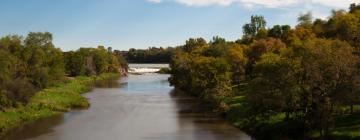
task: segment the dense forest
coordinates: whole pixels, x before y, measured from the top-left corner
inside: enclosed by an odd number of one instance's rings
[[[160,47],[159,48],[155,47],[151,47],[147,49],[133,49],[135,48],[130,49],[127,51],[118,51],[116,52],[120,52],[129,63],[170,63],[171,57],[175,49],[171,47],[164,48]]]
[[[0,110],[4,111],[7,108],[18,107],[26,104],[33,95],[38,91],[67,81],[67,76],[84,76],[99,75],[103,73],[121,72],[123,68],[127,69],[127,64],[121,54],[113,52],[111,48],[106,49],[102,46],[95,48],[82,48],[76,51],[63,52],[52,43],[53,38],[51,33],[47,32],[30,32],[24,40],[23,37],[16,35],[10,35],[0,39]]]
[[[235,42],[228,41],[220,37],[215,37],[209,42],[201,38],[193,38],[186,41],[185,45],[176,48],[170,65],[172,74],[169,80],[175,87],[190,93],[214,104],[217,112],[224,115],[237,126],[260,139],[306,139],[313,138],[336,139],[360,139],[359,115],[360,111],[360,56],[360,5],[352,4],[348,11],[343,10],[333,11],[331,16],[327,20],[319,19],[314,20],[311,13],[301,14],[298,18],[298,24],[294,27],[287,25],[276,25],[270,28],[266,27],[267,23],[263,16],[255,15],[251,17],[251,21],[243,26],[243,37]]]

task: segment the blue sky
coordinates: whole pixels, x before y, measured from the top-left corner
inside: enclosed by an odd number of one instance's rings
[[[151,46],[174,46],[183,44],[185,40],[191,37],[203,37],[208,40],[217,35],[225,38],[228,40],[237,40],[242,34],[242,25],[249,21],[250,15],[255,14],[264,15],[268,23],[268,27],[277,24],[286,24],[295,25],[297,16],[302,12],[312,11],[315,17],[324,18],[330,15],[331,9],[347,9],[350,3],[359,2],[358,0],[0,0],[0,36],[12,34],[26,35],[29,32],[48,31],[54,34],[54,44],[64,50],[75,50],[81,47],[95,47],[98,45],[110,46],[119,50],[126,50],[130,48],[147,48]]]

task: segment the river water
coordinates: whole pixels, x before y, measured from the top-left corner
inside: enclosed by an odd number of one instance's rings
[[[91,108],[84,110],[76,110],[66,113],[34,122],[16,130],[7,136],[5,140],[109,140],[247,140],[252,138],[208,111],[205,106],[196,99],[188,96],[170,87],[167,80],[170,75],[164,75],[152,73],[146,73],[141,75],[137,74],[115,80],[111,80],[99,82],[96,87],[91,92],[84,94],[89,100],[91,104]]]

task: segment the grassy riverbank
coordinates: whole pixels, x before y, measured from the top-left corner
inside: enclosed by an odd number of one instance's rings
[[[0,135],[4,135],[6,133],[10,130],[20,126],[25,123],[37,120],[43,118],[51,116],[59,113],[66,112],[73,108],[85,108],[89,107],[89,103],[85,97],[81,96],[81,94],[91,90],[93,84],[97,81],[118,77],[119,77],[119,74],[110,73],[106,73],[98,76],[84,77],[82,76],[70,79],[67,83],[57,85],[57,86],[41,90],[35,96],[31,98],[30,102],[25,106],[21,106],[17,108],[8,109],[4,112],[0,112]]]
[[[289,137],[300,139],[307,139],[297,135],[299,134],[297,126],[295,121],[284,121],[286,116],[285,114],[281,114],[273,115],[268,119],[251,118],[247,113],[250,109],[245,106],[245,96],[239,96],[223,99],[229,106],[229,110],[226,114],[226,119],[231,122],[235,126],[255,137],[259,139],[283,139]],[[327,139],[344,139],[351,140],[360,139],[360,106],[357,104],[354,108],[354,114],[350,114],[343,116],[336,117],[334,129],[331,130]],[[314,130],[309,132],[306,135],[308,139],[312,139],[316,140],[321,138],[319,131]]]

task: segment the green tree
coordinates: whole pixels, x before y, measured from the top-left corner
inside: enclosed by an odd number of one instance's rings
[[[99,74],[104,73],[108,71],[109,61],[108,63],[109,57],[107,51],[103,46],[99,46],[94,52],[94,56],[93,57],[96,70],[96,73]]]
[[[63,58],[62,51],[54,46],[52,42],[52,34],[47,32],[44,33],[40,32],[35,33],[31,31],[25,39],[25,47],[23,55],[24,60],[27,64],[29,68],[27,72],[28,77],[30,78],[33,84],[40,88],[44,88],[57,82],[62,79],[65,73],[64,63]]]
[[[213,37],[213,40],[211,41],[210,42],[211,45],[222,45],[226,44],[226,40],[224,38],[217,36]]]
[[[300,70],[301,72],[300,62],[292,60],[288,58],[282,54],[275,54],[270,52],[262,55],[260,60],[255,64],[254,69],[254,77],[249,84],[250,91],[247,97],[249,105],[252,109],[252,113],[256,114],[263,117],[267,118],[272,115],[275,115],[279,113],[286,113],[286,118],[289,118],[290,114],[296,111],[299,107],[299,101],[300,99],[298,95],[297,75]]]
[[[266,22],[263,16],[262,16],[255,15],[251,16],[251,22],[244,25],[243,27],[243,31],[245,36],[255,36],[258,32],[260,30],[265,28],[266,26]]]
[[[185,52],[191,52],[198,48],[205,47],[208,45],[205,39],[201,38],[195,38],[197,39],[191,38],[190,39],[186,41],[185,45],[183,46],[182,47]]]
[[[288,25],[274,25],[276,26],[272,26],[274,27],[270,29],[268,35],[270,37],[277,38],[282,40],[285,41],[291,29],[292,28]]]
[[[313,17],[311,12],[308,12],[304,14],[300,14],[300,16],[298,18],[298,22],[299,22],[297,26],[299,26],[305,28],[311,28],[312,24]]]
[[[356,12],[360,11],[360,3],[358,4],[354,3],[350,5],[349,12],[352,13],[356,13]]]

